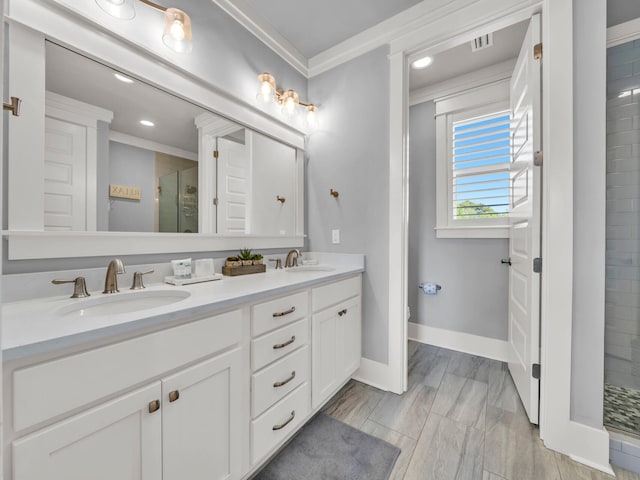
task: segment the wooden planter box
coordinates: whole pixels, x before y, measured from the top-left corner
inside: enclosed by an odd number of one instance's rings
[[[223,275],[232,276],[245,275],[247,274],[262,273],[266,271],[266,264],[253,264],[255,265],[237,266],[223,266],[222,271]]]

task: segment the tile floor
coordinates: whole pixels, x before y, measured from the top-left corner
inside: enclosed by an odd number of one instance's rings
[[[495,361],[409,341],[409,389],[401,396],[379,390],[355,381],[350,382],[323,408],[324,412],[353,426],[398,446],[402,450],[390,480],[447,480],[451,479],[490,480],[611,480],[612,477],[574,462],[570,459],[545,448],[540,440],[537,428],[529,423],[505,364]],[[615,468],[617,478],[623,480],[640,480],[640,475]]]

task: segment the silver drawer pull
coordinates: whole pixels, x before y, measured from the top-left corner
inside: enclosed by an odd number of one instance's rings
[[[295,338],[295,335],[291,337],[291,339],[281,344],[279,344],[273,345],[273,349],[281,349],[295,342],[296,336]]]
[[[278,388],[283,386],[287,384],[295,378],[296,374],[296,372],[294,371],[292,371],[291,376],[285,380],[276,382],[273,385],[274,388]]]
[[[278,425],[274,425],[272,428],[273,431],[281,430],[282,429],[288,425],[295,417],[295,411],[292,411],[291,414],[290,418],[288,419],[283,423]]]
[[[279,317],[285,316],[292,313],[296,310],[295,306],[292,306],[291,308],[285,311],[273,313],[272,316],[276,318]]]
[[[338,315],[341,316],[345,315],[347,313],[347,309],[346,308],[338,312]]]

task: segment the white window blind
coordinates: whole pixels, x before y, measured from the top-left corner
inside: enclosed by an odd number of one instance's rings
[[[501,111],[486,115],[454,122],[451,129],[451,160],[452,176],[451,194],[453,220],[460,221],[507,217],[509,210],[509,169],[511,150],[510,111]]]

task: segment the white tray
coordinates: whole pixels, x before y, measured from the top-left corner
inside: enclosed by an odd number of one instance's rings
[[[207,282],[216,280],[220,280],[224,277],[221,273],[216,273],[212,275],[196,277],[194,276],[188,279],[177,279],[173,276],[168,276],[164,278],[165,283],[179,286],[198,283]]]

